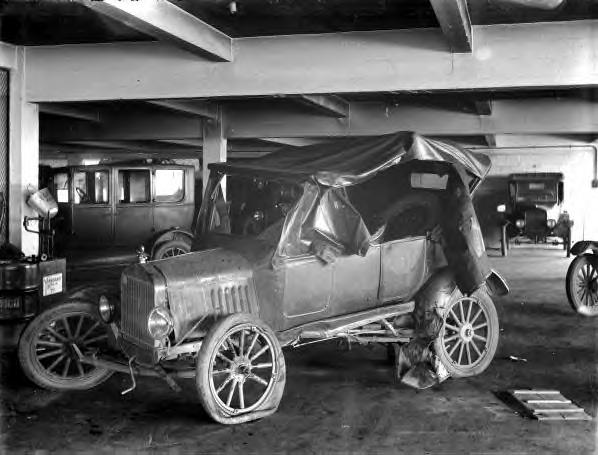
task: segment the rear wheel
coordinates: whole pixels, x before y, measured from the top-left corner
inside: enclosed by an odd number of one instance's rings
[[[156,248],[152,259],[155,260],[163,259],[180,255],[188,253],[191,251],[191,246],[190,242],[185,240],[179,239],[172,239],[162,243]]]
[[[105,381],[114,372],[83,363],[78,358],[74,346],[84,353],[91,350],[104,350],[108,344],[108,326],[100,320],[96,305],[85,302],[68,302],[52,308],[40,314],[29,323],[19,340],[18,353],[20,364],[26,376],[40,387],[53,390],[84,390],[92,388]]]
[[[499,335],[499,325],[497,313],[494,304],[483,286],[467,298],[458,291],[443,312],[443,327],[438,337],[435,341],[435,350],[442,363],[453,377],[463,377],[472,376],[482,373],[490,364],[496,351]]]
[[[275,412],[281,399],[286,379],[286,374],[284,358],[280,345],[273,331],[265,324],[249,314],[233,314],[219,321],[211,328],[203,342],[198,356],[196,382],[200,400],[207,413],[216,421],[225,424],[234,424],[253,420],[267,416]]]
[[[569,303],[574,310],[579,313],[588,316],[594,316],[598,315],[598,271],[594,263],[593,259],[595,259],[592,254],[585,254],[575,258],[570,265],[567,272],[566,281],[566,290]]]

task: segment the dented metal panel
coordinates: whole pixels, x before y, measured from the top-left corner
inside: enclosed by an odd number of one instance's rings
[[[381,273],[379,299],[384,302],[403,299],[413,295],[426,278],[427,264],[426,258],[427,248],[427,241],[425,237],[417,237],[413,238],[401,239],[384,243],[381,248]]]

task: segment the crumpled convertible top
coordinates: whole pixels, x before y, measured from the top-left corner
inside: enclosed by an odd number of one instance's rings
[[[399,132],[391,134],[370,137],[346,138],[303,147],[285,146],[273,153],[257,159],[240,162],[214,163],[210,164],[211,169],[235,173],[272,174],[284,175],[300,181],[314,180],[323,185],[339,187],[357,184],[398,163],[411,160],[442,161],[461,165],[471,174],[479,179],[483,179],[490,169],[490,159],[482,154],[475,154],[452,143],[439,141],[424,137],[413,132]]]

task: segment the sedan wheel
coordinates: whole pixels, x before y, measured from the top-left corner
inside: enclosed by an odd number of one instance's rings
[[[496,310],[492,301],[484,288],[467,297],[461,295],[455,296],[444,310],[443,317],[444,321],[443,328],[435,343],[435,351],[450,374],[455,377],[463,377],[477,375],[484,371],[492,361],[497,347],[499,335],[499,325]]]
[[[225,318],[213,326],[203,342],[198,356],[197,371],[197,385],[200,399],[207,413],[215,420],[222,423],[237,423],[257,419],[273,413],[277,408],[281,398],[286,378],[284,358],[278,341],[273,332],[263,323],[249,314],[235,314]]]
[[[83,352],[104,350],[107,346],[108,334],[107,326],[100,320],[96,306],[90,303],[78,302],[71,302],[56,306],[40,314],[28,324],[19,341],[19,358],[23,371],[30,380],[41,387],[54,390],[85,390],[96,386],[110,377],[113,372],[80,362],[76,350]]]
[[[584,254],[574,259],[568,269],[566,280],[566,288],[568,300],[572,308],[579,313],[588,316],[594,316],[598,315],[598,271],[594,263],[595,257],[591,254]]]

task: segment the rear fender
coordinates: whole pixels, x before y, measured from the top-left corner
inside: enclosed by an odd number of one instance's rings
[[[584,253],[591,249],[594,254],[598,254],[598,242],[592,241],[579,241],[574,244],[570,250],[572,255],[578,256]]]
[[[509,293],[509,288],[506,282],[495,270],[491,270],[490,275],[486,279],[486,285],[491,294],[499,296],[505,295]]]

